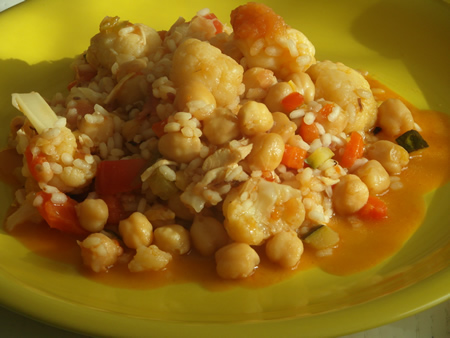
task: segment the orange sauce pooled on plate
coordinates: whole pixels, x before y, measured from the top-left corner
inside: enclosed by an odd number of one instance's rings
[[[339,233],[340,240],[332,255],[320,257],[305,244],[305,251],[297,268],[292,270],[282,268],[270,262],[265,256],[263,248],[257,248],[261,262],[255,274],[245,280],[233,281],[222,280],[216,275],[214,259],[202,257],[194,252],[174,258],[166,270],[157,272],[130,273],[127,269],[127,259],[131,258],[130,254],[125,253],[120,262],[106,273],[92,273],[83,267],[78,246],[75,239],[50,228],[44,224],[24,224],[13,230],[13,235],[32,251],[40,255],[78,266],[80,273],[98,282],[124,288],[148,289],[174,283],[194,282],[213,290],[219,290],[237,285],[248,287],[262,287],[279,282],[302,270],[317,266],[327,272],[336,275],[347,275],[370,268],[394,254],[416,230],[423,220],[426,209],[424,194],[450,181],[450,118],[444,114],[432,111],[421,111],[406,103],[412,112],[415,120],[422,129],[421,134],[428,143],[430,148],[411,153],[411,159],[407,169],[402,172],[399,176],[404,187],[398,190],[391,190],[382,196],[388,207],[388,218],[380,221],[355,222],[355,218],[334,217],[329,225]],[[385,89],[385,93],[377,96],[378,101],[399,96],[374,80],[368,79],[372,87]]]

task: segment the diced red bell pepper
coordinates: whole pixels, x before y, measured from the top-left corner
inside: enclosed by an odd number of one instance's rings
[[[146,167],[147,161],[141,158],[136,159],[131,159],[107,161],[103,161],[98,165],[95,186],[96,192],[101,195],[111,195],[135,191],[140,188],[142,184],[140,176]]]
[[[103,200],[107,205],[108,209],[108,217],[107,224],[118,224],[122,219],[126,218],[126,214],[121,203],[120,199],[120,195],[99,195],[99,198]]]
[[[76,235],[87,235],[89,232],[82,227],[79,222],[75,207],[78,203],[76,201],[67,196],[66,202],[62,203],[56,203],[52,201],[52,194],[41,191],[36,194],[43,199],[42,203],[37,207],[38,211],[51,228],[57,229],[65,233]]]
[[[31,175],[37,182],[41,181],[41,176],[39,168],[46,160],[45,156],[41,154],[34,156],[33,155],[31,151],[30,147],[29,145],[26,149],[24,154],[26,159],[27,165]]]

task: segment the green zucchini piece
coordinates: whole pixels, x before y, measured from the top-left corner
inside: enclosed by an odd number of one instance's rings
[[[176,187],[174,182],[168,181],[160,171],[158,167],[151,175],[148,179],[149,186],[153,194],[157,196],[163,200],[167,200],[174,194],[178,192],[178,188]]]
[[[317,149],[310,155],[305,159],[305,162],[314,169],[316,169],[326,161],[330,159],[334,156],[334,154],[332,150],[326,147],[321,147]]]
[[[320,225],[316,227],[304,237],[303,241],[307,244],[317,249],[322,249],[329,248],[335,245],[339,242],[339,234],[335,231],[329,227],[325,225]]]
[[[397,143],[410,153],[421,149],[429,147],[428,143],[425,141],[418,131],[414,130],[411,130],[406,132],[397,138],[396,141]]]

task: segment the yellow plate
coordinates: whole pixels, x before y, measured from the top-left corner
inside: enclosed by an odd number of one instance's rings
[[[427,196],[429,207],[424,223],[395,256],[369,271],[346,277],[331,276],[317,269],[297,274],[294,278],[264,289],[248,289],[238,288],[221,292],[211,292],[195,284],[172,285],[153,290],[137,290],[119,289],[95,283],[79,275],[75,268],[29,252],[22,244],[4,232],[0,232],[0,304],[30,317],[64,328],[92,335],[113,336],[143,335],[200,337],[205,336],[296,336],[316,337],[345,334],[381,325],[421,311],[449,298],[450,284],[450,215],[448,211],[450,188],[448,184]],[[366,70],[420,108],[429,108],[450,113],[448,46],[450,42],[450,5],[444,1],[397,0],[343,1],[321,0],[317,1],[267,1],[290,25],[303,31],[316,46],[318,59],[341,61],[354,68]],[[99,1],[84,0],[70,1],[30,0],[0,14],[0,125],[3,145],[14,109],[10,107],[10,93],[36,90],[48,96],[61,89],[70,81],[69,59],[85,49],[103,17],[117,15],[135,22],[142,22],[157,29],[166,29],[180,16],[190,19],[201,8],[208,7],[222,19],[228,21],[230,11],[240,3],[236,1]],[[8,188],[3,185],[0,200],[2,219],[12,198]]]

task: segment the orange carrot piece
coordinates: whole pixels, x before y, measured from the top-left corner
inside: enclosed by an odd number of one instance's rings
[[[303,120],[299,128],[299,134],[305,142],[309,144],[313,142],[315,139],[319,138],[319,131],[315,123],[313,123],[310,125],[306,124]]]
[[[366,219],[379,220],[383,219],[387,217],[387,205],[382,200],[377,197],[373,196],[369,196],[368,202],[363,206],[363,208],[358,211],[357,214],[360,218]]]
[[[307,151],[303,149],[298,147],[292,146],[286,144],[285,149],[281,163],[285,165],[286,167],[294,169],[299,169],[303,168],[304,164],[304,161],[307,156]]]
[[[303,104],[304,100],[304,99],[303,95],[298,92],[293,92],[288,95],[282,99],[281,103],[285,112],[288,113],[292,112],[294,110]]]
[[[362,135],[357,132],[352,132],[350,136],[350,140],[349,141],[344,148],[344,152],[340,161],[340,165],[345,168],[349,168],[352,167],[356,160],[362,157],[364,150],[364,141]]]
[[[332,111],[334,107],[334,105],[332,104],[327,104],[321,108],[318,115],[320,115],[322,117],[328,117],[328,116]]]

